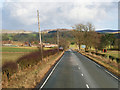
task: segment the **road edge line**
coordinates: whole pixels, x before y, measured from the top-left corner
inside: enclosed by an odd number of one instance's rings
[[[95,64],[98,66],[98,65],[104,68],[105,72],[106,72],[114,78],[120,82],[120,81],[119,77],[115,75],[111,72],[106,69],[107,68],[93,60],[89,57],[85,55],[84,55],[78,51],[78,53],[79,53],[85,57],[89,59]],[[76,50],[76,52],[77,52],[77,51]]]
[[[52,70],[47,77],[43,83],[40,87],[39,89],[41,90],[44,86],[52,74],[56,68],[57,66],[60,62],[64,56],[64,52],[63,54],[59,60],[55,65]]]

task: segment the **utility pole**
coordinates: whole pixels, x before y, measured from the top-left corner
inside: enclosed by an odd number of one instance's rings
[[[58,53],[59,51],[59,30],[57,28],[57,39],[58,49]]]
[[[37,10],[38,21],[38,25],[39,33],[40,44],[41,56],[42,61],[43,59],[42,45],[41,34],[40,26],[39,17],[39,10]]]

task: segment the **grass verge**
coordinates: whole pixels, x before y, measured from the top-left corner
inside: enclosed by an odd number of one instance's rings
[[[16,73],[12,75],[9,81],[7,79],[7,77],[6,79],[4,75],[3,77],[5,78],[2,80],[2,87],[5,88],[34,88],[40,81],[41,80],[42,80],[44,76],[49,70],[63,54],[65,52],[62,52],[58,53],[54,55],[49,56],[49,57],[43,59],[45,60],[41,61],[32,67],[27,68],[23,70],[20,70]]]

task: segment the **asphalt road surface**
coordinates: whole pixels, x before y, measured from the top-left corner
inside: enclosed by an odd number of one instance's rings
[[[95,63],[89,59],[82,55],[74,51],[69,50],[65,52],[63,56],[57,64],[52,71],[48,76],[41,86],[41,88],[117,88],[119,87],[119,83],[118,80],[111,75],[110,74],[108,71],[101,66]]]

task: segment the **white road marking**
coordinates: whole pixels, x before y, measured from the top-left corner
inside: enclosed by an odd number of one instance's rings
[[[81,74],[82,76],[84,75],[82,74]]]
[[[104,71],[106,72],[118,80],[118,78],[117,77],[113,75],[109,72],[106,70]]]
[[[80,69],[80,68],[81,67],[77,68]]]
[[[102,67],[101,66],[94,62],[92,63],[96,64],[98,67]]]
[[[86,87],[89,88],[88,84],[86,84]]]
[[[106,70],[104,71],[106,72],[116,79],[118,80],[118,78]],[[94,62],[93,63],[95,64],[99,67],[101,67],[101,66]]]
[[[51,72],[46,79],[40,88],[40,90],[42,89],[52,74],[57,66],[60,62],[64,56],[63,55],[61,59],[60,59],[52,70]]]

